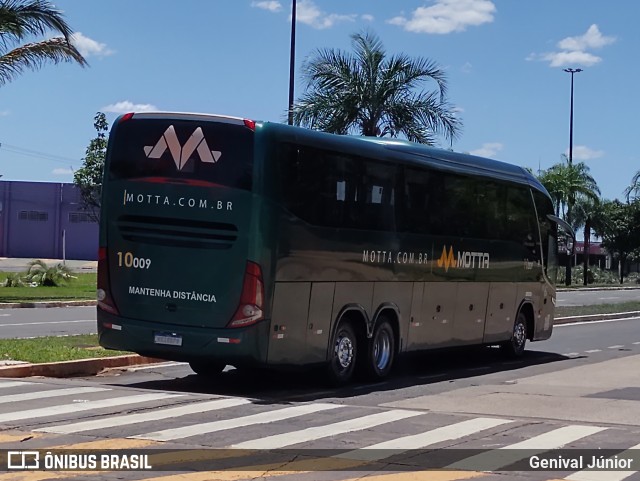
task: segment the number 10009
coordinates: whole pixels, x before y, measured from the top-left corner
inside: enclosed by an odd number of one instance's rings
[[[131,252],[117,252],[118,262],[118,267],[132,268],[141,269],[149,269],[151,263],[151,259],[147,258],[138,257],[134,256]]]

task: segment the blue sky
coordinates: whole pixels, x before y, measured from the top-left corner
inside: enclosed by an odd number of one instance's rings
[[[637,29],[640,2],[604,2],[600,0],[538,0],[529,2],[509,0],[298,0],[296,71],[296,97],[305,90],[299,67],[318,48],[350,49],[350,34],[368,29],[379,35],[389,54],[401,53],[433,59],[448,72],[449,100],[464,122],[463,132],[451,147],[457,151],[479,154],[537,170],[559,162],[569,143],[570,75],[562,70],[567,67],[584,69],[574,77],[574,161],[585,160],[606,198],[620,197],[640,165],[640,158],[633,133],[639,107],[637,50],[640,45]],[[97,111],[105,112],[110,123],[121,113],[136,110],[169,110],[214,113],[281,122],[285,121],[288,96],[290,23],[291,0],[184,0],[176,3],[164,0],[54,1],[76,33],[75,42],[90,64],[86,69],[73,64],[47,65],[37,72],[28,71],[2,88],[0,99],[0,172],[5,180],[71,182],[72,170],[81,167],[85,149],[95,134],[92,120]]]

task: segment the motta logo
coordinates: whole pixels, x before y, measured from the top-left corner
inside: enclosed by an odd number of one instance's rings
[[[144,151],[147,158],[157,159],[161,158],[164,153],[169,150],[178,170],[182,170],[194,151],[197,151],[201,161],[207,163],[216,163],[223,154],[219,151],[210,150],[201,127],[196,128],[184,145],[181,145],[177,137],[174,126],[170,125],[165,131],[154,146],[144,146]]]
[[[454,255],[453,247],[449,246],[448,252],[446,244],[443,248],[441,256],[437,261],[437,266],[440,268],[444,268],[446,273],[451,268],[474,268],[489,269],[490,255],[486,252],[457,251],[457,259]]]
[[[445,268],[445,272],[449,272],[448,271],[450,267],[457,267],[457,262],[453,254],[453,250],[452,246],[450,246],[448,254],[446,246],[443,246],[442,254],[441,255],[437,262],[438,267],[442,268],[443,267]]]

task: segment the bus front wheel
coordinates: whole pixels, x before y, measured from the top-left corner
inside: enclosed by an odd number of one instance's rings
[[[358,353],[358,348],[356,335],[354,330],[350,324],[346,322],[341,322],[336,330],[332,346],[330,352],[328,368],[329,378],[332,384],[339,385],[343,385],[349,382],[353,375],[356,362],[356,357]]]
[[[525,315],[523,312],[519,312],[515,321],[511,339],[501,344],[502,351],[510,358],[514,358],[521,357],[524,353],[527,337],[527,320]]]
[[[206,361],[193,361],[188,363],[191,368],[197,375],[205,377],[213,377],[217,376],[222,373],[222,372],[226,366],[226,364],[220,362]]]
[[[369,378],[373,380],[377,380],[385,378],[392,369],[395,355],[395,340],[394,331],[389,321],[385,319],[381,319],[377,324],[372,337],[368,350],[366,373]]]

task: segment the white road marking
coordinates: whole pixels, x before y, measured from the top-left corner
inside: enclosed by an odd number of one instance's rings
[[[19,381],[3,381],[1,382],[0,383],[0,388],[5,388],[18,387],[30,385],[34,385],[35,383]]]
[[[582,470],[574,473],[563,479],[574,481],[621,481],[629,477],[638,472],[639,471],[586,471]],[[630,458],[634,458],[633,450],[640,450],[640,444],[638,444],[625,451],[617,454],[618,459]]]
[[[585,353],[593,353],[602,352],[602,350],[600,349],[593,349],[591,350],[586,350]]]
[[[446,467],[448,469],[495,471],[538,453],[560,448],[577,440],[604,430],[607,428],[594,426],[568,425],[517,443],[469,457]]]
[[[624,345],[612,345],[614,346],[609,346],[608,349],[619,349],[624,347]]]
[[[82,403],[75,403],[7,413],[0,413],[0,422],[10,422],[27,419],[32,419],[56,416],[57,415],[75,413],[81,411],[89,411],[104,408],[109,408],[119,406],[173,398],[183,396],[178,394],[156,393],[151,394],[146,394],[120,397]]]
[[[3,395],[0,399],[0,404],[25,401],[30,400],[65,396],[69,395],[80,394],[95,392],[101,392],[112,390],[108,388],[92,387],[79,387],[77,388],[67,388],[63,389],[47,390],[11,395]]]
[[[317,403],[313,404],[300,405],[236,418],[192,425],[158,431],[134,436],[130,436],[130,438],[155,440],[160,441],[167,441],[231,429],[252,425],[269,423],[283,420],[341,407],[340,405],[332,404]]]
[[[176,407],[126,415],[117,415],[75,423],[53,426],[34,430],[37,431],[64,434],[77,433],[91,430],[131,425],[148,421],[154,421],[182,416],[192,414],[202,413],[251,403],[250,400],[242,398],[229,398],[227,399],[218,399],[206,402],[200,402]]]
[[[86,322],[96,323],[96,319],[92,320],[78,320],[56,321],[36,322],[22,323],[0,324],[0,327],[15,327],[19,326],[40,325],[58,324],[77,323],[88,323]]]
[[[424,412],[401,410],[391,410],[331,424],[304,429],[297,431],[264,437],[240,443],[230,446],[230,448],[243,449],[278,449],[296,444],[315,440],[346,433],[361,430],[423,414]]]
[[[491,418],[475,418],[472,419],[441,427],[414,435],[410,435],[379,443],[367,446],[362,448],[337,455],[334,457],[360,460],[373,461],[382,459],[411,450],[424,448],[436,444],[457,439],[477,433],[481,431],[513,422],[510,420]]]

